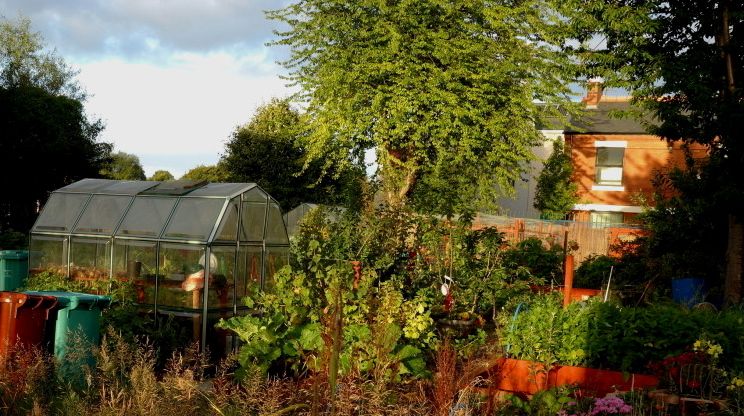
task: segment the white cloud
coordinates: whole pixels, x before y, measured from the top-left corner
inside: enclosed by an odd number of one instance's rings
[[[167,66],[110,59],[80,64],[79,80],[91,95],[86,105],[88,112],[103,119],[106,124],[102,140],[115,143],[115,149],[138,155],[146,163],[149,155],[192,155],[191,165],[177,167],[184,170],[197,165],[214,163],[224,148],[224,144],[236,126],[249,121],[256,108],[274,97],[286,97],[290,92],[276,74],[247,76],[244,70],[245,66],[271,66],[260,58],[261,52],[256,56],[237,57],[221,52],[201,55],[184,53],[174,55]],[[153,171],[166,167],[153,166]]]

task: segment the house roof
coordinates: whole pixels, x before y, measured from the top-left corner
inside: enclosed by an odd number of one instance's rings
[[[582,116],[577,117],[573,117],[570,121],[571,126],[564,131],[567,133],[595,133],[618,134],[649,134],[642,121],[630,112],[638,110],[628,102],[604,102],[600,101],[595,108],[587,108]],[[644,121],[649,122],[652,120],[649,116]]]
[[[568,127],[557,117],[546,117],[540,125],[540,130],[559,130],[565,133],[584,134],[600,133],[605,134],[650,134],[642,122],[653,123],[654,118],[647,116],[640,121],[635,113],[639,109],[626,100],[599,101],[596,106],[588,107],[579,116],[568,116]]]

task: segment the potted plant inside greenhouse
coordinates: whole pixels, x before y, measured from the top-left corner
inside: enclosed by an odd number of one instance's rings
[[[116,280],[132,282],[137,294],[137,303],[157,316],[168,316],[184,328],[201,347],[220,353],[230,349],[232,344],[225,334],[218,334],[213,327],[217,320],[247,311],[240,303],[251,285],[268,288],[274,273],[288,262],[289,243],[279,204],[254,183],[210,183],[190,181],[124,181],[97,179],[85,179],[53,191],[30,232],[30,279],[42,272],[52,272],[77,281],[89,282],[92,289]]]

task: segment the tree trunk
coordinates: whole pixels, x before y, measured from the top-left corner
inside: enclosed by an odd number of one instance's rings
[[[384,174],[385,188],[387,188],[388,202],[392,205],[402,206],[406,205],[416,183],[418,178],[418,169],[414,166],[410,166],[408,155],[405,151],[394,149],[387,149],[387,160],[384,166]]]
[[[744,255],[744,226],[740,220],[730,213],[728,219],[728,240],[726,256],[726,270],[724,288],[725,304],[730,305],[740,303],[742,292],[742,258]]]
[[[724,285],[724,299],[726,304],[735,304],[741,302],[742,288],[742,259],[744,255],[744,227],[740,219],[732,214],[728,214],[728,236],[726,256],[726,269]],[[729,25],[730,9],[730,0],[722,1],[721,14],[721,32],[720,45],[726,76],[726,84],[724,90],[724,102],[735,98],[736,85],[734,77],[733,65],[730,48],[730,29]],[[727,140],[734,140],[731,136],[733,132],[728,132]]]

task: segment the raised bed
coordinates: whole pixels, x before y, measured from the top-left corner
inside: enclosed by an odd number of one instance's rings
[[[658,378],[650,375],[626,373],[617,371],[580,367],[555,365],[546,372],[543,364],[525,360],[506,358],[500,358],[492,370],[495,389],[514,393],[533,394],[541,390],[566,385],[577,385],[584,395],[600,397],[612,392],[648,388],[655,388],[659,382]]]

